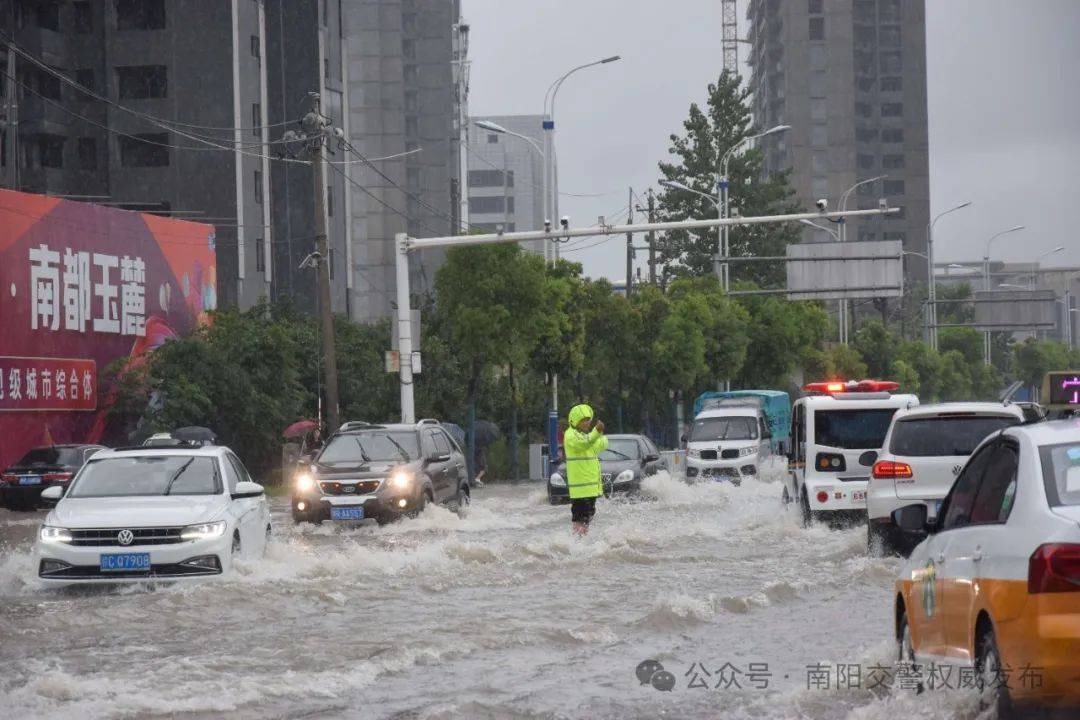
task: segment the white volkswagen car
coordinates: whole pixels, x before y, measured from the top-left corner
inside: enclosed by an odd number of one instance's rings
[[[931,518],[936,516],[938,507],[948,492],[971,452],[988,436],[1007,427],[1024,423],[1024,411],[1019,405],[987,402],[956,402],[921,406],[897,411],[888,430],[881,452],[869,451],[859,458],[862,465],[872,465],[867,495],[868,531],[868,550],[873,554],[888,554],[911,549],[911,538],[901,533],[892,522],[891,513],[898,508],[917,502],[925,503]]]
[[[227,574],[239,553],[262,555],[270,531],[269,510],[262,486],[252,481],[242,463],[228,448],[217,446],[196,446],[179,443],[173,447],[117,449],[99,452],[79,471],[65,494],[59,486],[43,492],[44,500],[59,500],[41,526],[35,550],[39,579],[50,584],[135,582],[150,579],[177,579]]]

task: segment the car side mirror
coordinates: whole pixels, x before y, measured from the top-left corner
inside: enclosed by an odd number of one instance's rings
[[[44,500],[53,501],[58,501],[63,497],[64,491],[64,487],[58,485],[54,485],[44,489],[41,493],[40,497]]]
[[[680,437],[680,439],[681,443],[686,444],[688,440],[687,435],[683,433]]]
[[[445,462],[450,460],[451,456],[449,453],[440,454],[437,452],[430,455],[427,459],[428,462]]]
[[[232,499],[238,499],[258,497],[263,495],[265,491],[263,486],[257,483],[249,481],[242,481],[237,483],[234,490],[231,494]]]
[[[873,450],[868,450],[861,454],[858,459],[859,464],[866,467],[872,467],[876,462],[879,456],[877,451]]]
[[[644,460],[646,463],[651,462],[655,462],[660,460],[660,455],[651,453],[644,456]]]
[[[926,505],[920,503],[902,507],[892,512],[891,517],[894,524],[905,532],[919,532],[930,531],[931,529],[927,521],[928,517],[928,513]]]

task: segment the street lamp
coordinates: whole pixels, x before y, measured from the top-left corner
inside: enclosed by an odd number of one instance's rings
[[[857,182],[840,195],[839,207],[841,211],[845,211],[847,202],[851,194],[858,188],[864,185],[870,184],[887,178],[887,173]],[[848,324],[848,301],[846,298],[839,301],[839,311],[838,316],[841,329],[841,343],[847,344]],[[844,219],[840,218],[838,222],[839,234],[837,238],[839,242],[846,242],[846,229],[847,225]]]
[[[791,129],[791,125],[781,124],[757,134],[745,137],[728,149],[721,158],[719,169],[718,188],[718,198],[721,218],[727,218],[730,214],[728,184],[729,186],[728,167],[731,156],[747,143],[778,133]],[[723,226],[720,230],[719,246],[717,256],[714,265],[715,272],[720,276],[722,288],[726,294],[729,290],[729,264],[725,261],[720,265],[719,257],[727,257],[729,253],[729,230],[727,226]]]
[[[1019,225],[1009,229],[1001,231],[990,237],[986,244],[986,249],[983,260],[984,290],[990,291],[990,258],[991,246],[994,240],[1001,236],[1025,229],[1025,225]],[[986,365],[991,365],[991,330],[984,330],[984,361]]]
[[[936,350],[938,346],[936,299],[936,280],[934,270],[933,229],[937,222],[946,215],[971,205],[972,201],[966,201],[940,213],[928,224],[927,233],[928,282],[929,313],[927,313],[928,337],[931,347]]]
[[[1037,272],[1042,260],[1051,255],[1065,251],[1065,246],[1057,246],[1057,247],[1040,255],[1037,259],[1030,275],[1029,288],[1034,290],[1036,272]]]
[[[544,100],[542,125],[545,139],[545,157],[543,179],[545,197],[545,219],[551,221],[558,220],[557,164],[554,146],[555,116],[555,105],[558,92],[565,80],[578,71],[591,67],[614,62],[621,59],[621,55],[613,55],[571,68],[552,83],[545,94]],[[558,258],[558,244],[551,247],[551,258],[553,262]]]
[[[833,238],[839,242],[842,241],[840,232],[818,224],[810,220],[803,219],[799,221],[800,223],[816,229],[828,232]]]

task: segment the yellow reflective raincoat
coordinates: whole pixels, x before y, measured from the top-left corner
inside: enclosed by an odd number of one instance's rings
[[[596,497],[603,494],[603,488],[598,454],[608,447],[608,439],[595,428],[586,434],[575,427],[584,418],[593,418],[593,412],[590,406],[582,404],[571,408],[568,419],[570,427],[566,429],[564,436],[564,446],[566,457],[567,479],[568,492],[571,499]]]

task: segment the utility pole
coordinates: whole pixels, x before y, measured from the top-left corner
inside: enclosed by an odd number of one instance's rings
[[[325,365],[328,432],[335,432],[340,425],[337,366],[330,283],[330,255],[326,225],[326,209],[325,198],[326,188],[324,157],[328,123],[321,113],[320,95],[312,92],[312,111],[304,118],[303,125],[309,137],[314,137],[312,168],[314,197],[316,249],[319,255],[318,278],[323,352]],[[411,357],[407,357],[402,362],[411,362]]]
[[[633,239],[633,233],[628,232],[626,235],[626,297],[628,298],[632,295],[633,285],[633,260],[634,256]],[[633,225],[633,190],[629,187],[628,198],[628,213],[627,224]]]
[[[18,165],[17,142],[17,105],[15,80],[16,76],[14,47],[9,43],[7,47],[6,70],[6,90],[5,94],[6,108],[5,114],[7,187],[13,190],[18,190],[17,169]]]
[[[656,254],[655,231],[649,231],[647,235],[648,241],[649,255],[648,259],[649,267],[649,280],[650,284],[656,285]],[[653,225],[656,221],[655,216],[654,194],[652,188],[648,188],[648,222]]]

